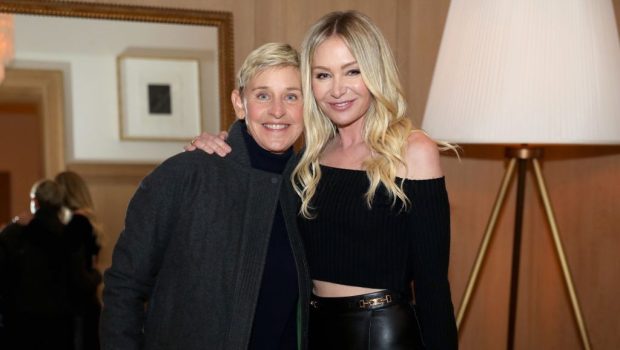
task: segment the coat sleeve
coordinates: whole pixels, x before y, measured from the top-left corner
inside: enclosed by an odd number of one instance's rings
[[[176,166],[164,163],[143,179],[128,206],[125,221],[125,226],[114,249],[111,267],[104,274],[103,305],[100,328],[102,349],[142,349],[144,345],[145,306],[149,299],[154,287],[172,228],[173,220],[176,216],[176,209],[179,205],[177,198],[182,195],[175,184],[183,182],[172,173]]]
[[[95,294],[98,286],[101,282],[101,276],[100,272],[92,267],[92,256],[88,255],[87,243],[88,237],[93,236],[93,228],[89,220],[85,217],[81,215],[74,215],[72,219],[65,228],[65,235],[69,241],[68,245],[70,250],[71,266],[71,277],[72,289],[80,292],[80,294],[89,296]]]
[[[448,272],[450,249],[450,211],[444,178],[437,179],[416,181],[412,201],[412,222],[414,233],[412,241],[411,253],[414,257],[413,261],[414,287],[416,306],[422,330],[422,337],[426,349],[435,350],[454,349],[458,348],[458,339],[449,283],[448,278]]]

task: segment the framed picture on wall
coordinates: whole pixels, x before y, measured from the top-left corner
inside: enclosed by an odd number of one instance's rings
[[[145,57],[121,55],[118,59],[118,88],[120,125],[120,138],[124,140],[185,141],[200,133],[202,128],[200,69],[200,63],[198,59]]]

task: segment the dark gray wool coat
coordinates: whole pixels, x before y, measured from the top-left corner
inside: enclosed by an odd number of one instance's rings
[[[104,305],[101,322],[102,349],[246,349],[248,345],[272,226],[278,201],[281,205],[298,272],[300,303],[299,315],[302,349],[306,348],[307,328],[307,311],[310,283],[302,245],[296,224],[297,200],[290,184],[290,174],[295,156],[290,160],[283,176],[252,169],[238,122],[231,128],[228,140],[234,151],[223,159],[200,151],[183,152],[168,159],[142,180],[128,207],[124,229],[114,250],[112,265],[105,274]]]

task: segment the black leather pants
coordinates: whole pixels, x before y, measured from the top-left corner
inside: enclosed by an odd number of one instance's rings
[[[413,306],[396,294],[385,291],[367,294],[359,296],[340,298],[322,298],[313,295],[310,308],[310,323],[309,350],[328,350],[332,349],[345,350],[397,350],[424,349],[421,339],[419,326]],[[385,302],[388,293],[392,296],[390,302]]]

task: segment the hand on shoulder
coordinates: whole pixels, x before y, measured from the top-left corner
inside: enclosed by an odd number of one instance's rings
[[[406,178],[420,180],[438,178],[444,176],[441,167],[439,152],[438,144],[421,130],[415,130],[408,136],[405,158],[407,165],[407,171]]]
[[[228,137],[228,131],[222,131],[218,134],[212,134],[205,132],[203,132],[199,135],[195,137],[191,140],[190,144],[184,146],[184,151],[191,151],[199,149],[209,154],[215,153],[221,157],[225,157],[229,153],[232,151],[231,147],[225,142]]]

